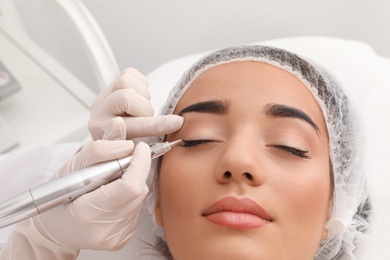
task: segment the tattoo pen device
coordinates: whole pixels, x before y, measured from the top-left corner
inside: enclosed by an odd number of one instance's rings
[[[55,207],[72,201],[84,194],[92,191],[100,187],[121,177],[130,164],[133,156],[129,156],[124,158],[97,164],[68,174],[56,179],[51,180],[28,190],[7,200],[0,203],[0,228],[4,227],[28,218],[35,216]],[[181,139],[173,142],[169,142],[157,143],[151,146],[151,158],[154,159],[166,153],[174,146],[181,143]]]

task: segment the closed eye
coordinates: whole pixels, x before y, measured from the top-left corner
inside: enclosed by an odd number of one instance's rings
[[[312,157],[308,155],[307,155],[309,151],[302,150],[295,148],[287,146],[281,145],[274,145],[271,147],[278,149],[288,152],[296,156],[306,159],[311,159]]]
[[[197,146],[208,143],[214,143],[215,141],[211,139],[199,139],[195,140],[182,140],[183,142],[183,144],[179,145],[186,148],[191,147]]]

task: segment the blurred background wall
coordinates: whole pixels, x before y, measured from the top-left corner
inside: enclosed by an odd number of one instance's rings
[[[226,46],[283,37],[306,35],[316,35],[336,37],[366,42],[374,48],[378,54],[390,57],[390,0],[328,0],[324,1],[302,0],[291,1],[287,0],[201,0],[191,1],[169,0],[162,1],[142,0],[83,0],[83,2],[94,16],[109,41],[120,68],[134,67],[146,74],[165,61],[198,52]],[[95,80],[79,37],[65,15],[51,0],[15,0],[29,34],[35,40],[79,78],[97,92]]]

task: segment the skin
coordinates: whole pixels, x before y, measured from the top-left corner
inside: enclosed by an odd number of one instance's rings
[[[220,65],[206,71],[197,78],[182,97],[173,113],[177,114],[185,108],[199,102],[220,100],[228,106],[224,113],[197,112],[188,112],[182,113],[185,119],[183,127],[178,131],[167,136],[167,140],[213,140],[188,147],[175,147],[164,156],[161,164],[159,184],[159,198],[155,210],[157,223],[164,228],[166,240],[174,259],[313,259],[321,240],[327,237],[325,226],[328,216],[331,197],[331,184],[327,133],[326,126],[320,107],[306,86],[294,76],[279,68],[262,63],[245,61]],[[228,196],[240,199],[248,198],[260,205],[268,214],[270,219],[263,225],[252,227],[246,227],[214,223],[204,216],[205,210],[217,201]],[[282,105],[298,109],[309,116],[318,129],[302,118],[275,116],[265,113],[266,108],[275,104]],[[304,151],[305,158],[277,145],[289,146]]]

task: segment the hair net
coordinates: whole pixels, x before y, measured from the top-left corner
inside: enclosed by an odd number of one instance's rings
[[[369,226],[368,219],[370,212],[370,207],[362,164],[362,150],[360,127],[356,118],[351,109],[348,99],[334,79],[320,67],[290,52],[277,48],[262,46],[240,46],[220,50],[210,54],[196,63],[185,73],[177,84],[171,91],[169,96],[161,111],[162,114],[171,114],[182,96],[197,76],[211,68],[226,63],[241,61],[254,61],[266,63],[284,69],[298,78],[307,86],[320,106],[326,123],[329,137],[329,150],[333,176],[333,199],[330,208],[330,216],[326,226],[328,233],[328,238],[323,241],[317,251],[315,259],[355,259],[354,252],[357,245],[363,238],[363,234]],[[157,187],[152,187],[152,199],[151,212],[154,207]],[[156,164],[152,168],[155,174],[157,170]],[[160,141],[165,138],[162,136]]]

